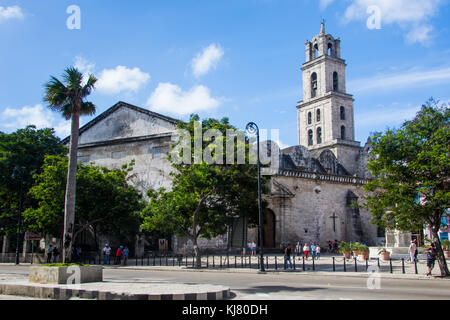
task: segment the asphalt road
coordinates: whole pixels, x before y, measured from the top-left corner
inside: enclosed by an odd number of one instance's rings
[[[234,273],[209,272],[133,270],[120,268],[114,269],[106,268],[104,272],[104,280],[118,282],[145,282],[166,283],[207,284],[224,285],[230,287],[233,294],[233,300],[349,300],[353,299],[372,300],[389,300],[396,299],[405,300],[426,299],[435,300],[450,299],[450,281],[438,279],[430,280],[396,279],[380,279],[379,287],[375,289],[368,289],[368,277],[356,277],[337,275],[326,276],[322,275],[291,273],[285,273],[281,272],[276,274]],[[21,279],[28,277],[28,266],[10,266],[0,265],[0,279],[10,279],[14,278]],[[369,286],[377,283],[369,281]]]

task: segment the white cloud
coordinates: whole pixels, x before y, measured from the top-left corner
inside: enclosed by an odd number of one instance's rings
[[[420,86],[427,86],[437,84],[441,84],[445,81],[450,81],[450,67],[443,67],[437,69],[422,71],[424,70],[411,70],[395,74],[382,74],[372,77],[354,80],[349,82],[348,86],[354,92],[373,90],[387,89],[389,90],[405,88],[412,88]]]
[[[169,83],[159,83],[158,86],[148,99],[147,106],[151,109],[160,112],[166,112],[181,115],[185,115],[200,111],[206,111],[211,110],[219,106],[221,102],[218,99],[211,96],[210,91],[207,87],[200,85],[194,87],[187,91],[183,91],[179,86]]]
[[[0,119],[4,128],[11,130],[15,130],[19,128],[23,128],[29,125],[35,125],[38,129],[45,128],[54,128],[57,136],[64,138],[70,134],[71,122],[72,121],[63,119],[62,116],[54,112],[40,104],[36,104],[35,106],[25,106],[19,109],[7,108],[0,114]]]
[[[375,6],[379,8],[381,15],[382,25],[397,24],[405,33],[405,37],[408,42],[425,44],[430,40],[432,28],[430,21],[438,11],[440,6],[444,0],[349,0],[352,2],[347,8],[344,17],[345,22],[356,20],[366,21],[369,17],[367,10],[370,6]],[[327,2],[329,0],[322,0],[323,1]]]
[[[320,7],[322,10],[326,8],[330,4],[335,1],[333,0],[320,0]]]
[[[15,6],[5,7],[0,6],[0,22],[5,20],[14,19],[23,19],[24,17],[22,10],[19,6]]]
[[[132,69],[120,65],[113,69],[105,69],[101,72],[99,78],[98,76],[97,89],[100,91],[109,94],[116,94],[123,91],[128,91],[137,92],[150,78],[149,74],[141,71],[140,69],[136,67]]]
[[[223,49],[219,46],[215,44],[211,44],[200,53],[197,54],[193,59],[191,63],[194,76],[198,78],[199,77],[207,73],[212,69],[215,68],[221,59],[223,57],[224,53]]]

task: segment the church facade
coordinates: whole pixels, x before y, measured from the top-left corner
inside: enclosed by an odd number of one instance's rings
[[[377,228],[369,223],[370,215],[368,211],[352,205],[364,195],[363,186],[370,177],[366,165],[368,159],[367,146],[363,147],[354,138],[353,96],[346,92],[345,63],[340,54],[340,41],[325,33],[325,27],[322,23],[320,34],[306,42],[306,61],[303,65],[303,100],[297,104],[299,145],[280,150],[280,166],[270,178],[270,194],[266,195],[269,205],[264,233],[264,247],[277,248],[283,243],[316,242],[325,245],[329,240],[360,241],[375,245],[377,241]],[[178,120],[123,102],[119,102],[81,128],[78,154],[80,162],[116,168],[135,160],[134,169],[130,182],[143,194],[150,188],[156,189],[163,187],[170,189],[172,167],[166,158],[175,135]],[[237,219],[231,223],[227,234],[211,240],[201,240],[198,244],[204,249],[221,250],[243,247],[247,241],[257,240],[257,230],[247,228],[245,219]],[[172,238],[171,246],[174,251],[190,250],[189,240]],[[146,245],[146,238],[136,238],[136,254],[142,254]],[[63,143],[70,142],[67,137]]]

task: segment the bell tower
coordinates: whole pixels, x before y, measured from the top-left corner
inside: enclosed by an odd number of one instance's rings
[[[361,149],[360,142],[354,141],[354,131],[353,96],[346,92],[346,63],[341,57],[340,38],[335,39],[331,34],[325,34],[325,21],[322,21],[320,31],[311,41],[306,40],[306,61],[302,66],[303,94],[303,100],[297,104],[298,118],[298,130],[299,144],[307,147],[311,154],[317,156],[326,149],[331,150],[339,161],[351,175],[357,171],[357,159]]]

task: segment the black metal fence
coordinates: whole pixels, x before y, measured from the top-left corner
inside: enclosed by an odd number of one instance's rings
[[[371,258],[367,260],[363,260],[353,257],[346,259],[341,256],[327,256],[322,259],[318,258],[314,259],[310,258],[306,259],[304,255],[296,256],[291,256],[290,263],[281,255],[265,255],[263,259],[264,268],[269,271],[278,271],[289,270],[297,272],[325,271],[328,272],[376,272],[410,274],[419,274],[419,265],[418,261],[408,262],[405,258],[384,260],[378,258]],[[109,261],[106,261],[104,256],[96,253],[88,252],[79,257],[74,261],[86,264],[96,265],[125,266],[154,266],[183,267],[194,268],[196,265],[195,255],[161,255],[154,253],[148,253],[140,257],[125,260],[124,258],[118,259],[111,255]],[[201,268],[237,268],[260,269],[260,256],[224,255],[204,254],[201,258]],[[28,253],[24,255],[21,252],[19,262],[22,264],[36,264],[47,263],[47,256],[41,253],[32,254]],[[0,263],[15,263],[15,253],[0,253]],[[56,262],[61,262],[61,257],[57,256]],[[52,257],[51,262],[55,262]],[[423,261],[421,267],[424,268]]]
[[[273,270],[277,271],[290,270],[299,272],[310,271],[345,272],[376,272],[411,274],[419,274],[419,265],[417,261],[411,262],[407,262],[405,258],[396,259],[382,260],[379,258],[373,258],[363,261],[354,257],[349,259],[339,256],[326,257],[326,262],[318,258],[314,259],[310,258],[306,259],[304,255],[291,257],[291,263],[285,260],[284,256],[276,255],[264,255],[263,261],[265,270]],[[110,258],[109,265],[148,266],[187,267],[194,268],[196,265],[196,260],[194,255],[167,255],[147,254],[140,257],[124,260],[125,259],[117,260],[114,256]],[[201,268],[237,268],[260,269],[260,256],[224,255],[211,255],[207,254],[202,256],[201,261]],[[105,264],[104,257],[99,255],[84,255],[80,262],[87,264]]]

